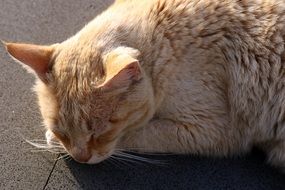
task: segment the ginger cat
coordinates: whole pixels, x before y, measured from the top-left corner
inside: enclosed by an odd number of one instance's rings
[[[46,128],[47,142],[52,148],[54,141],[58,141],[71,156],[79,162],[92,164],[100,162],[115,154],[117,150],[136,150],[142,152],[162,152],[224,156],[247,152],[255,145],[267,152],[269,162],[273,165],[285,168],[285,56],[284,50],[285,28],[285,2],[280,0],[137,0],[119,0],[92,21],[74,36],[62,43],[44,46],[14,43],[5,43],[8,52],[16,59],[33,70],[37,77],[36,90],[39,100],[39,104]]]

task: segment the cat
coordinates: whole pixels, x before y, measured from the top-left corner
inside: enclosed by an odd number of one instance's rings
[[[133,150],[144,153],[150,152],[209,155],[214,156],[226,156],[246,153],[256,146],[267,152],[269,164],[285,169],[285,54],[284,50],[285,28],[285,2],[281,0],[123,0],[117,0],[109,8],[94,19],[75,35],[61,43],[49,45],[37,45],[21,43],[4,43],[9,54],[34,73],[37,79],[35,90],[38,96],[39,104],[46,130],[47,144],[52,145],[56,141],[78,162],[92,164],[98,163],[110,157],[121,150]]]

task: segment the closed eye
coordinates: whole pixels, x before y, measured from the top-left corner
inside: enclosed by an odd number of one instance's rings
[[[93,122],[91,120],[87,120],[86,123],[86,124],[88,131],[91,131],[93,127],[91,126],[93,126]]]
[[[70,143],[70,141],[67,135],[63,132],[59,130],[54,128],[55,129],[51,129],[52,132],[58,140],[59,140],[65,145],[69,145]]]

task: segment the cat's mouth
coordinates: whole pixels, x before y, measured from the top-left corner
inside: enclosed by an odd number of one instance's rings
[[[77,147],[73,147],[72,149],[68,151],[71,157],[76,161],[80,163],[89,164],[96,164],[101,162],[108,158],[112,155],[112,152],[107,152],[103,154],[99,154],[95,151],[89,151],[86,149],[81,149]]]

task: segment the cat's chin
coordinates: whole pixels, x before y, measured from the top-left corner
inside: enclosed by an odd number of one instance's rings
[[[88,164],[97,164],[109,158],[110,155],[109,154],[102,156],[99,157],[99,156],[95,154],[96,155],[92,155],[92,157],[85,163]]]

